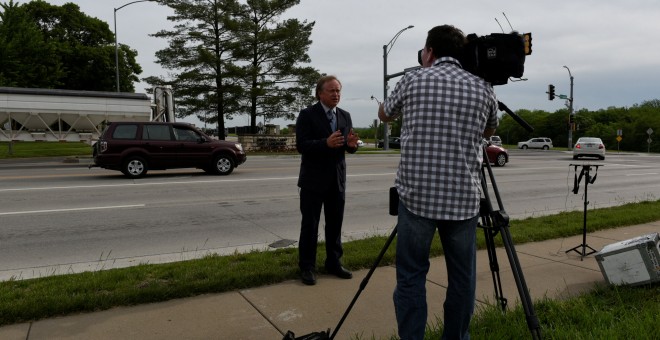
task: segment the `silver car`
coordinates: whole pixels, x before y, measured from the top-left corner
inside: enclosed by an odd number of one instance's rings
[[[578,159],[579,157],[586,156],[598,157],[599,159],[604,160],[605,156],[606,149],[601,139],[593,137],[580,137],[576,143],[573,149],[573,159]]]

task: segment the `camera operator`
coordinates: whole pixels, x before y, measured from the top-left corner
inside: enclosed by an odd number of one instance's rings
[[[437,228],[444,252],[448,279],[448,286],[444,304],[444,328],[443,339],[469,339],[469,325],[474,309],[476,278],[476,232],[479,215],[480,190],[480,173],[483,156],[482,139],[493,134],[497,125],[497,102],[491,85],[482,79],[464,70],[460,62],[466,40],[462,31],[450,25],[433,27],[428,33],[424,47],[420,54],[421,69],[407,73],[397,84],[391,95],[380,105],[378,115],[381,120],[387,122],[403,116],[401,135],[401,158],[395,182],[399,197],[396,256],[397,284],[393,296],[400,339],[423,339],[427,320],[426,279],[430,264],[429,257],[431,242]]]

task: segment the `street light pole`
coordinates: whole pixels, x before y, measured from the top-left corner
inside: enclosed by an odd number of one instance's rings
[[[387,99],[388,83],[388,79],[390,78],[387,73],[387,57],[389,52],[393,46],[399,36],[406,30],[410,29],[414,27],[413,25],[409,25],[409,26],[402,29],[395,34],[395,35],[387,44],[383,45],[383,55],[384,67],[383,76],[384,74],[383,83],[383,103]],[[389,150],[389,135],[388,126],[387,122],[383,122],[384,132],[383,137],[384,135],[383,150]]]
[[[125,4],[117,8],[114,8],[114,25],[115,47],[115,58],[116,80],[116,92],[120,92],[119,68],[118,53],[117,27],[116,19],[116,15],[117,11],[127,6],[135,3],[146,2],[153,2],[158,0],[136,0],[138,1],[133,1]]]
[[[569,74],[570,80],[570,95],[568,99],[569,105],[568,104],[569,113],[569,117],[568,140],[568,150],[571,151],[573,147],[572,138],[572,134],[573,126],[575,123],[573,109],[573,87],[574,83],[573,82],[574,79],[569,68],[566,66],[562,66],[567,69]]]

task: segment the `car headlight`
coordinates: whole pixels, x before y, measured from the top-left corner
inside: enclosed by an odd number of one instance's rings
[[[241,144],[240,143],[236,143],[235,146],[239,151],[243,152],[243,149]]]

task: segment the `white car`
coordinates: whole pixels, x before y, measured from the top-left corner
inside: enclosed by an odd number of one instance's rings
[[[551,149],[553,146],[552,141],[550,138],[544,137],[536,137],[538,138],[533,138],[527,141],[521,142],[518,143],[518,148],[521,149],[536,148],[546,150]]]
[[[502,146],[502,141],[500,137],[498,136],[490,136],[488,140],[492,145],[501,146]]]
[[[573,159],[578,159],[579,157],[586,156],[598,157],[599,159],[604,160],[605,156],[606,149],[601,139],[593,137],[580,137],[576,143],[573,149]]]

